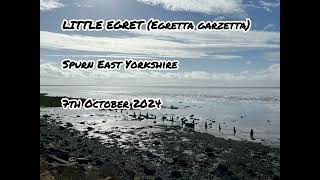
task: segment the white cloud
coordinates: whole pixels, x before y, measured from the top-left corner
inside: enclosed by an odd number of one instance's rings
[[[237,73],[221,73],[201,71],[195,71],[183,72],[179,71],[173,72],[145,71],[112,71],[94,70],[90,71],[72,70],[62,70],[59,66],[48,63],[40,64],[40,78],[43,84],[51,80],[55,80],[57,82],[61,82],[66,84],[71,83],[85,84],[89,82],[95,84],[101,83],[104,84],[111,81],[117,83],[121,83],[128,84],[133,83],[136,85],[140,83],[147,83],[155,85],[159,82],[163,82],[167,83],[174,82],[177,86],[187,82],[191,82],[196,85],[201,82],[214,83],[212,84],[219,83],[223,85],[227,83],[235,85],[238,84],[247,85],[248,83],[255,82],[256,84],[268,82],[267,83],[273,82],[273,85],[278,85],[280,81],[280,64],[274,64],[265,69],[255,72],[244,71]]]
[[[175,58],[196,58],[219,59],[230,59],[241,58],[241,56],[225,54],[223,53],[229,53],[243,51],[263,49],[278,49],[280,45],[280,36],[278,32],[251,31],[246,33],[238,32],[201,32],[197,31],[187,32],[173,32],[155,31],[151,32],[141,31],[131,32],[127,34],[131,36],[111,37],[99,37],[76,35],[69,35],[44,31],[40,31],[40,47],[42,48],[58,50],[73,50],[89,52],[97,52],[109,54],[124,54],[124,56],[132,54],[148,57],[160,57],[164,58],[168,57]]]
[[[257,72],[256,76],[255,77],[255,78],[260,79],[277,80],[281,81],[280,80],[280,64],[272,64],[272,65],[267,68],[267,69]]]
[[[267,24],[263,29],[264,31],[273,30],[275,27],[275,25],[273,24]]]
[[[137,1],[142,2],[149,5],[156,6],[160,6],[168,10],[175,11],[186,11],[218,15],[216,14],[222,15],[220,14],[235,15],[242,15],[246,12],[242,9],[242,0],[139,0]]]
[[[40,0],[40,11],[45,11],[53,9],[62,7],[64,6],[63,4],[58,1],[60,0]]]
[[[273,7],[274,8],[281,6],[280,5],[280,0],[272,1],[268,1],[260,0],[259,2],[261,7],[267,11],[271,12]]]

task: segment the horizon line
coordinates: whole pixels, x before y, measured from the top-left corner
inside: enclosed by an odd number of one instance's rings
[[[158,85],[119,85],[115,86],[110,86],[113,87],[200,87],[217,88],[280,88],[280,86],[199,86],[181,85],[162,85],[164,86]],[[47,84],[41,85],[40,83],[40,86],[109,86],[107,85],[84,85],[80,84],[76,85],[70,85],[52,84]]]

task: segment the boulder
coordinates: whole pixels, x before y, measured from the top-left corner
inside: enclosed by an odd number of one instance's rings
[[[177,178],[181,178],[182,176],[180,171],[175,170],[171,172],[171,176]]]
[[[144,173],[147,175],[154,175],[156,171],[154,168],[148,165],[144,165]]]
[[[201,162],[205,162],[207,159],[207,155],[203,154],[197,154],[195,158],[196,158],[196,161]]]
[[[87,130],[90,131],[94,129],[93,127],[87,127]]]
[[[73,125],[69,122],[67,122],[66,125],[68,127],[73,127]]]

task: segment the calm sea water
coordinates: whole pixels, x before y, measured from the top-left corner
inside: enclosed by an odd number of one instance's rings
[[[156,114],[159,120],[162,115],[171,116],[171,115],[188,118],[191,114],[200,119],[198,124],[196,125],[195,130],[212,134],[226,138],[239,139],[249,139],[249,135],[250,129],[253,129],[256,140],[265,144],[279,146],[280,142],[280,88],[259,88],[201,87],[120,87],[98,86],[40,86],[40,92],[44,92],[54,96],[61,96],[89,98],[114,99],[151,98],[162,98],[163,106],[175,106],[179,109],[172,109],[164,108],[160,110],[141,110],[142,114],[149,113]],[[82,120],[93,120],[97,117],[91,117],[87,114],[93,113],[82,110],[77,111],[63,110],[60,108],[50,108],[70,118],[67,121],[74,121],[73,117],[75,113],[80,114],[85,118]],[[140,122],[124,121],[119,122],[113,115],[108,125],[119,125],[128,126],[132,125],[145,126],[152,124],[153,122],[149,120]],[[169,125],[171,124],[178,125],[182,122],[178,119],[174,122],[161,122]],[[218,133],[218,127],[220,123],[222,131]],[[233,135],[233,126],[237,131],[236,135]],[[209,124],[207,130],[204,125],[205,121]]]

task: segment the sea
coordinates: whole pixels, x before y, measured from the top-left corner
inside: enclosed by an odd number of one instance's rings
[[[208,133],[218,137],[229,139],[252,141],[258,142],[267,145],[280,147],[280,87],[201,87],[179,86],[132,86],[128,87],[120,86],[81,86],[47,85],[45,86],[40,86],[40,93],[46,93],[50,96],[64,96],[76,98],[113,99],[154,98],[161,98],[164,107],[159,110],[135,110],[136,114],[155,114],[157,119],[153,120],[131,121],[129,114],[132,114],[132,110],[121,115],[117,112],[93,110],[65,110],[61,108],[40,108],[40,114],[49,113],[58,114],[62,121],[75,122],[85,121],[96,122],[106,122],[100,123],[98,128],[105,129],[116,126],[120,127],[141,126],[148,126],[156,124],[181,126],[181,118],[184,117],[191,123],[193,118],[197,120],[194,130],[204,133]],[[173,117],[175,121],[162,121],[163,115],[169,119]],[[250,137],[250,130],[252,129],[254,133],[254,141]],[[233,128],[237,129],[234,135]],[[80,129],[84,127],[75,125]],[[169,108],[172,106],[178,108]],[[219,124],[221,128],[219,132]],[[207,127],[204,126],[207,122]]]

